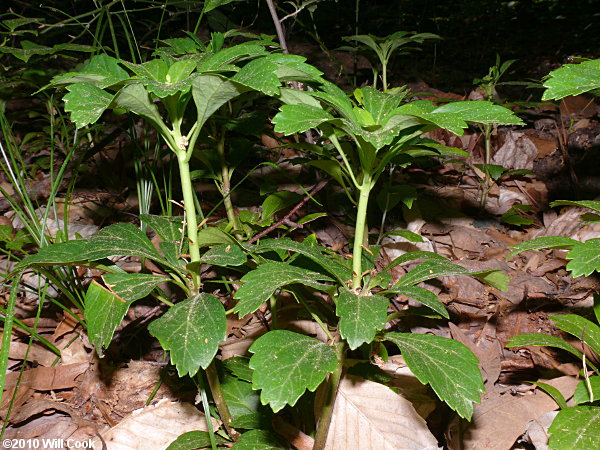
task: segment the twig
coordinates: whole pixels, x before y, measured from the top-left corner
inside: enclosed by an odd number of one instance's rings
[[[267,4],[274,24],[279,42],[282,49],[285,54],[289,53],[285,39],[283,27],[281,23],[282,22],[277,15],[276,8],[274,4],[273,0],[267,0]]]
[[[290,222],[290,217],[300,209],[303,205],[307,203],[310,198],[328,184],[329,180],[323,180],[313,187],[313,189],[305,196],[303,200],[296,205],[293,209],[280,220],[268,228],[259,233],[247,242],[251,244],[268,234],[283,224],[286,224],[295,228],[299,228],[302,226],[291,221]]]

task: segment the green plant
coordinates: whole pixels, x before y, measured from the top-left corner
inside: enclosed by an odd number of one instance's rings
[[[425,40],[441,39],[439,36],[432,33],[420,33],[399,31],[384,37],[379,37],[372,35],[356,35],[344,37],[345,41],[355,42],[361,44],[365,47],[353,47],[347,46],[341,48],[350,51],[359,52],[365,55],[370,62],[373,73],[373,80],[372,87],[376,89],[379,77],[381,74],[382,88],[385,92],[388,88],[387,78],[388,72],[388,68],[395,53],[401,55],[405,55],[412,51],[416,51],[421,49],[415,44],[422,44]]]
[[[558,328],[581,341],[582,351],[558,337],[536,333],[516,336],[510,340],[508,347],[518,347],[530,345],[555,347],[569,352],[582,360],[583,372],[583,379],[577,387],[573,400],[577,406],[567,407],[565,400],[557,390],[539,383],[557,402],[561,410],[554,420],[549,430],[551,434],[549,445],[551,449],[587,449],[595,446],[600,432],[600,408],[597,404],[600,394],[600,380],[598,363],[600,362],[600,328],[598,324],[574,314],[553,315],[552,320]],[[528,250],[549,249],[566,249],[567,268],[573,277],[588,276],[595,272],[600,272],[600,239],[590,239],[584,242],[560,236],[547,236],[534,239],[515,245],[508,259]],[[600,60],[592,60],[576,64],[568,64],[550,73],[544,84],[547,89],[543,95],[542,100],[559,99],[569,95],[576,95],[600,88]],[[551,206],[577,206],[591,209],[594,213],[583,214],[582,219],[591,222],[600,222],[600,202],[587,200],[577,201],[560,200],[551,203]],[[596,294],[593,308],[596,322],[600,323],[600,295]],[[590,350],[591,355],[586,354],[586,347]],[[595,372],[591,376],[589,370]]]

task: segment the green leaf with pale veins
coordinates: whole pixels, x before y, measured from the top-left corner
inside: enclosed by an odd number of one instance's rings
[[[73,240],[68,242],[58,243],[40,248],[36,254],[30,255],[25,258],[16,265],[16,269],[34,265],[64,265],[89,260],[88,248],[88,240]]]
[[[550,78],[543,83],[547,89],[542,96],[542,100],[561,99],[567,96],[575,96],[594,89],[600,88],[600,59],[585,61],[579,64],[567,64],[560,68],[550,73]]]
[[[212,248],[201,256],[201,262],[221,266],[239,266],[243,264],[247,261],[247,256],[237,244],[221,244]]]
[[[124,87],[118,92],[113,101],[113,106],[117,108],[122,108],[140,116],[153,124],[153,126],[165,136],[170,132],[163,121],[156,105],[150,101],[149,94],[142,84],[138,83],[134,83]]]
[[[593,322],[576,314],[558,314],[551,317],[551,319],[556,325],[560,329],[572,335],[583,342],[593,350],[596,354],[600,355],[600,327]]]
[[[149,226],[163,241],[176,242],[180,242],[183,237],[184,230],[183,229],[183,217],[179,216],[179,217],[164,216],[145,214],[140,214],[140,220]]]
[[[85,306],[84,315],[86,321],[89,340],[94,345],[99,356],[103,356],[104,349],[108,347],[112,339],[116,327],[120,324],[128,310],[131,303],[124,300],[93,281],[89,286],[85,296],[84,302]]]
[[[268,95],[275,96],[279,94],[279,88],[281,83],[275,72],[277,71],[278,67],[276,64],[267,58],[259,58],[249,62],[238,72],[231,78],[234,81],[250,88],[264,93]]]
[[[283,441],[279,435],[271,431],[263,430],[250,430],[250,431],[243,433],[236,443],[231,448],[234,450],[286,450],[290,448],[285,441]]]
[[[148,328],[151,334],[157,338],[164,349],[170,351],[171,361],[175,364],[180,378],[186,375],[194,376],[200,368],[206,369],[213,359],[218,349],[219,343],[226,339],[226,317],[224,308],[220,301],[213,295],[205,293],[201,293],[174,305],[161,317],[153,321]]]
[[[551,435],[549,439],[549,448],[552,450],[588,450],[598,448],[600,432],[600,407],[596,406],[576,406],[561,410],[555,418],[548,431]]]
[[[252,383],[241,380],[232,376],[226,376],[222,383],[222,388],[224,396],[233,419],[236,420],[243,416],[248,420],[248,415],[255,415],[255,421],[260,422],[260,416],[267,416],[270,410],[260,403],[260,393],[252,388]]]
[[[89,259],[99,259],[111,256],[136,256],[148,258],[157,261],[161,261],[163,259],[143,231],[131,223],[117,223],[104,228],[91,236],[88,240],[89,250],[87,252],[93,256]]]
[[[114,96],[93,84],[84,82],[80,82],[67,86],[68,93],[63,97],[65,104],[65,110],[71,114],[71,120],[76,123],[78,129],[90,124],[95,123],[109,106],[113,100]]]
[[[529,240],[512,246],[513,250],[509,254],[506,259],[508,260],[521,253],[529,250],[552,249],[571,249],[576,244],[580,242],[570,238],[558,236],[547,236]]]
[[[387,317],[387,308],[390,300],[385,297],[376,295],[365,296],[357,294],[349,289],[342,287],[339,292],[336,307],[336,313],[340,320],[340,331],[341,335],[347,342],[352,351],[364,343],[369,343],[374,339],[376,332],[382,329],[385,325]]]
[[[338,362],[334,349],[314,338],[285,330],[273,330],[258,338],[249,350],[253,355],[250,361],[250,367],[254,370],[252,380],[253,388],[261,390],[261,404],[269,404],[274,412],[278,412],[287,404],[293,406],[306,389],[313,391],[322,383],[328,373],[332,372],[336,369]]]
[[[593,271],[600,272],[600,238],[595,238],[582,242],[577,242],[566,256],[566,258],[570,260],[566,267],[566,269],[572,272],[572,277],[589,276]]]
[[[322,253],[318,247],[312,246],[304,242],[298,242],[288,238],[282,238],[278,239],[270,239],[262,240],[256,248],[256,252],[259,253],[271,250],[284,250],[298,253],[310,259],[319,265],[337,279],[340,283],[344,283],[352,278],[352,271],[347,267],[342,264],[334,257],[327,256]]]
[[[106,284],[113,293],[126,301],[134,301],[146,297],[157,286],[166,281],[170,281],[168,277],[137,273],[108,273],[103,275],[103,279]]]
[[[495,269],[479,271],[473,271],[453,263],[444,259],[436,259],[423,262],[417,266],[400,279],[394,287],[415,285],[421,282],[443,276],[464,275],[476,276],[489,284],[500,289],[506,289],[506,275],[496,275],[502,272]],[[491,274],[496,274],[495,277],[490,277]]]
[[[272,121],[275,125],[275,131],[286,135],[303,132],[312,128],[316,128],[323,123],[335,118],[319,107],[303,104],[291,104],[289,105],[282,105],[279,112],[273,117]]]
[[[391,293],[400,294],[417,301],[436,312],[445,318],[449,318],[449,315],[444,305],[433,292],[418,286],[395,286],[394,288],[383,292],[384,293]]]
[[[203,75],[195,78],[192,83],[192,92],[197,111],[197,126],[201,128],[210,117],[214,113],[223,105],[234,98],[248,91],[247,87],[241,85],[214,75]]]
[[[398,346],[408,366],[420,382],[430,385],[439,397],[463,418],[470,420],[473,413],[473,402],[480,403],[480,394],[485,391],[476,356],[463,344],[454,340],[433,335],[408,333],[386,333],[385,338]]]
[[[207,448],[211,446],[210,434],[206,431],[191,431],[182,434],[175,440],[170,443],[166,450],[196,450],[202,448]],[[214,435],[217,444],[225,444],[229,442],[219,435]]]
[[[328,276],[302,268],[294,266],[281,262],[268,262],[257,267],[258,268],[244,275],[241,280],[244,284],[236,291],[234,298],[240,300],[233,310],[241,317],[254,312],[278,289],[284,286],[292,284],[300,284],[318,289],[326,289],[331,286],[320,283],[319,281],[333,281]]]

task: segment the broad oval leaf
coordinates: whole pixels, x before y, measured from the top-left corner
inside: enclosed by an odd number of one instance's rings
[[[600,407],[596,406],[576,406],[561,410],[555,418],[548,431],[551,435],[549,441],[549,448],[553,450],[586,450],[598,448],[598,438],[600,435]]]
[[[387,308],[390,302],[386,297],[375,295],[364,296],[356,293],[344,287],[340,289],[336,305],[336,313],[340,320],[340,334],[347,342],[352,351],[364,343],[369,343],[374,339],[376,332],[382,329],[385,325],[387,317]]]
[[[279,435],[271,431],[260,429],[248,431],[242,434],[236,443],[231,448],[234,450],[286,450],[290,447],[283,441]]]
[[[88,241],[88,254],[92,256],[88,259],[99,259],[111,256],[136,256],[148,258],[157,261],[163,261],[163,259],[143,231],[131,223],[117,223],[104,228],[90,237]]]
[[[108,347],[114,334],[115,329],[120,324],[128,310],[131,303],[117,296],[94,281],[89,286],[84,299],[85,306],[84,315],[86,320],[88,336],[90,341],[94,346],[99,356],[103,356],[104,349]]]
[[[133,83],[122,88],[116,95],[113,101],[113,106],[125,109],[147,120],[159,131],[165,136],[169,136],[169,131],[160,114],[156,105],[150,101],[149,94],[142,84],[138,83]]]
[[[244,275],[241,280],[244,284],[236,291],[234,298],[240,300],[234,308],[234,312],[238,313],[241,317],[256,311],[277,289],[290,284],[300,284],[312,287],[318,289],[326,289],[331,286],[320,283],[319,281],[333,281],[328,276],[302,268],[279,262],[268,262],[258,266],[258,268]]]
[[[234,98],[248,91],[247,87],[241,85],[214,75],[203,75],[195,78],[192,83],[192,92],[197,111],[197,127],[201,128],[210,117],[214,113],[223,105]]]
[[[174,305],[161,317],[153,321],[148,328],[151,334],[157,338],[164,349],[170,351],[171,360],[175,364],[180,378],[186,375],[194,376],[200,368],[206,369],[213,359],[218,349],[219,343],[226,339],[226,317],[224,308],[220,301],[213,295],[205,293],[201,293]]]
[[[256,340],[249,350],[253,355],[250,360],[250,367],[254,370],[252,380],[253,388],[261,390],[261,404],[269,404],[275,413],[280,410],[288,403],[292,407],[306,390],[314,391],[323,381],[328,373],[334,372],[338,363],[336,352],[326,344],[316,339],[286,330],[275,330],[267,333]]]
[[[577,386],[573,397],[573,401],[577,404],[587,403],[591,401],[590,394],[588,387],[588,380],[590,385],[593,396],[593,400],[596,401],[600,399],[600,376],[595,375],[585,379],[581,380]]]
[[[247,261],[247,256],[237,244],[221,244],[212,248],[202,255],[201,256],[201,262],[221,266],[239,266],[243,264]]]
[[[430,384],[437,395],[462,417],[470,420],[473,413],[473,402],[480,403],[480,393],[484,392],[483,382],[476,357],[464,344],[454,340],[433,335],[408,333],[386,333],[385,338],[398,346],[408,366],[418,379],[425,384]]]

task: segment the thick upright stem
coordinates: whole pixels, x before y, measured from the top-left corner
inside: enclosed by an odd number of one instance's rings
[[[368,236],[366,216],[370,192],[372,188],[372,183],[370,175],[365,175],[361,186],[359,189],[359,197],[354,241],[353,256],[353,278],[352,289],[357,290],[361,287],[362,275],[362,248],[366,241],[368,245]]]
[[[327,390],[316,432],[313,450],[322,450],[325,446],[335,404],[337,393],[343,370],[346,349],[345,342],[338,342],[336,346],[336,351],[338,359],[338,365],[335,371],[330,376],[326,388]]]
[[[189,166],[185,151],[178,151],[177,155],[185,212],[186,216],[187,232],[189,243],[190,262],[200,261],[200,255],[197,236],[198,228],[194,198]],[[193,291],[198,292],[200,285],[200,279],[198,274],[193,274]]]
[[[216,368],[213,361],[205,370],[209,386],[214,400],[225,429],[230,436],[235,439],[239,434],[231,427],[233,420],[225,399],[221,386]]]

